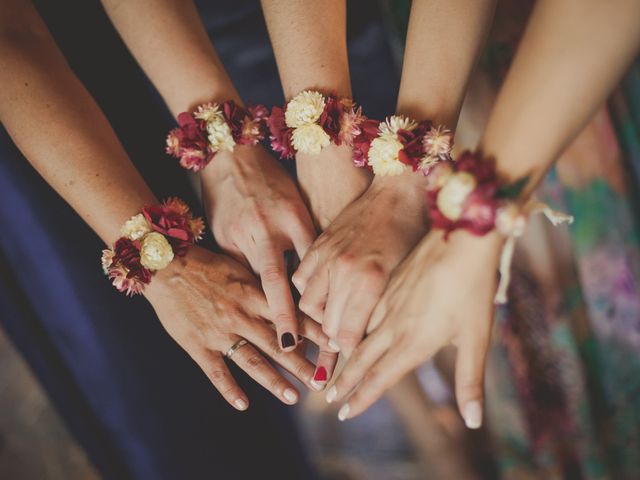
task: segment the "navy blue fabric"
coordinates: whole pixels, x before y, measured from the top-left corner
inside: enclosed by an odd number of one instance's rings
[[[314,479],[288,411],[241,372],[234,370],[253,403],[247,413],[237,413],[224,402],[199,369],[164,331],[144,298],[128,299],[116,292],[102,274],[99,263],[100,241],[52,189],[40,178],[2,130],[0,139],[0,308],[2,324],[39,379],[69,427],[105,478],[130,479],[269,478]],[[106,114],[131,157],[158,196],[178,195],[197,205],[183,170],[163,155],[163,140],[171,123],[170,116],[116,34],[98,3],[85,0],[35,2],[71,65]],[[202,15],[224,62],[245,100],[270,104],[282,102],[281,89],[258,2],[203,2]],[[379,115],[391,112],[398,81],[379,20],[373,15],[351,26],[350,44],[355,94],[369,110]]]

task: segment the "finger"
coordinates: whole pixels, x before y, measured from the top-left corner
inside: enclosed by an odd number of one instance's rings
[[[257,249],[260,258],[259,273],[266,300],[272,312],[271,319],[276,327],[281,348],[285,351],[291,351],[295,349],[297,343],[298,327],[295,307],[286,271],[284,252],[276,247],[269,238],[265,237],[257,240]]]
[[[260,352],[249,343],[240,348],[232,355],[231,359],[252,378],[284,403],[291,405],[297,403],[299,396],[297,391],[290,382],[285,379],[265,358]]]
[[[220,353],[203,348],[198,354],[193,357],[196,362],[207,376],[211,382],[229,404],[238,410],[243,411],[247,409],[249,405],[248,399],[246,395],[238,385],[224,361]]]
[[[318,355],[311,385],[314,390],[319,391],[323,390],[332,377],[337,362],[338,356],[336,352],[329,346],[329,339],[323,331],[321,325],[309,318],[305,316],[300,325],[300,331],[303,336],[313,342],[318,346]]]
[[[343,421],[355,417],[363,412],[382,396],[385,391],[396,383],[407,373],[415,367],[421,362],[421,358],[415,355],[409,355],[406,349],[397,346],[387,351],[371,368],[345,404],[341,407],[338,413],[339,420]]]
[[[459,342],[456,362],[455,381],[456,396],[458,407],[467,427],[471,429],[478,429],[482,424],[483,408],[484,374],[490,335],[484,332],[476,334],[468,334],[461,338]]]
[[[318,269],[310,280],[299,301],[299,309],[318,323],[323,323],[325,306],[329,289],[329,278],[328,271],[324,268]]]
[[[297,253],[299,258],[301,261],[305,258],[306,254],[312,245],[316,237],[316,233],[311,220],[307,212],[306,219],[297,218],[297,216],[292,219],[286,229]]]
[[[385,282],[384,281],[365,281],[360,284],[360,288],[348,296],[341,316],[342,320],[335,338],[342,352],[346,357],[350,356],[355,348],[363,338],[377,303],[384,290]]]
[[[265,354],[276,362],[304,384],[311,387],[311,383],[315,368],[313,364],[300,351],[286,352],[282,351],[279,347],[278,341],[271,327],[265,322],[255,321],[242,335]]]
[[[345,277],[338,272],[328,271],[328,293],[326,299],[326,303],[322,319],[322,327],[324,332],[341,347],[343,346],[337,340],[337,335],[341,322],[344,320],[342,315],[345,305],[350,294],[349,284],[344,282]]]
[[[301,259],[300,265],[292,277],[292,282],[300,294],[303,295],[319,264],[319,255],[317,250],[311,247]]]
[[[389,332],[381,329],[368,337],[357,347],[348,361],[332,387],[327,392],[326,399],[329,403],[340,400],[348,395],[358,384],[365,376],[371,367],[391,346],[392,340]]]

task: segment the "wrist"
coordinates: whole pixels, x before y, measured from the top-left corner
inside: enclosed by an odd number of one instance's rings
[[[427,181],[425,176],[411,172],[406,172],[401,175],[395,176],[375,176],[369,188],[374,194],[387,198],[391,198],[396,207],[424,214],[423,218],[426,218],[425,186]]]

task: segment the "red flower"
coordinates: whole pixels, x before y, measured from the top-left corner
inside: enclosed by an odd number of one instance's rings
[[[281,158],[289,159],[294,157],[295,153],[291,140],[293,129],[286,126],[283,109],[279,107],[273,107],[270,115],[267,120],[267,124],[270,132],[270,143],[273,151],[279,153]]]
[[[173,249],[175,255],[180,256],[185,255],[189,246],[193,244],[195,240],[193,231],[191,227],[191,214],[187,214],[181,213],[169,205],[164,204],[145,207],[142,212],[152,229],[166,236]]]
[[[120,266],[124,267],[127,271],[126,278],[135,278],[145,284],[149,283],[151,279],[151,272],[140,264],[140,245],[138,241],[133,241],[126,237],[121,237],[116,242],[114,246],[114,256],[112,266],[116,268]]]
[[[340,134],[341,130],[341,119],[344,109],[342,104],[335,95],[329,95],[325,97],[325,107],[319,119],[319,124],[329,136],[333,142],[337,145],[341,144]]]
[[[179,158],[181,165],[185,168],[199,171],[207,165],[213,157],[208,147],[208,142],[204,122],[196,120],[191,113],[183,112],[177,117],[179,127],[172,130],[167,137],[167,145],[166,152],[176,158]]]
[[[372,140],[377,137],[378,131],[379,121],[371,119],[365,119],[360,125],[360,134],[353,139],[353,162],[356,167],[364,167],[368,165],[368,153]]]
[[[419,123],[417,127],[410,131],[401,129],[397,133],[398,139],[405,146],[398,154],[399,160],[403,163],[412,167],[413,171],[417,170],[421,160],[424,155],[423,142],[423,137],[432,125],[429,121],[424,121]]]

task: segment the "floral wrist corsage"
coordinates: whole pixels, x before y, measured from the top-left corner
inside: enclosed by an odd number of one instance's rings
[[[189,247],[201,239],[204,231],[204,223],[201,217],[194,217],[185,203],[178,198],[170,198],[158,205],[144,207],[141,213],[134,216],[125,223],[121,229],[121,237],[116,241],[112,249],[105,249],[102,253],[102,268],[118,291],[123,292],[130,296],[141,293],[150,281],[154,272],[166,268],[176,256],[184,256]]]
[[[249,145],[256,145],[266,137],[266,119],[269,111],[262,105],[250,106],[245,108],[230,100],[221,104],[213,103],[208,103],[198,106],[194,112],[184,112],[178,115],[177,119],[179,126],[171,131],[167,138],[166,152],[176,158],[180,159],[181,166],[197,172],[205,167],[219,151],[233,151],[236,144]]]
[[[529,179],[524,178],[514,184],[506,185],[500,183],[493,163],[477,154],[466,151],[455,161],[441,162],[434,166],[428,177],[426,189],[427,193],[428,209],[432,227],[445,230],[445,235],[449,235],[453,230],[464,229],[476,235],[484,235],[495,229],[507,238],[501,253],[499,272],[500,280],[494,301],[499,305],[507,302],[507,290],[510,280],[510,267],[516,239],[523,235],[528,219],[532,214],[543,213],[554,226],[563,223],[573,223],[573,216],[552,210],[548,205],[533,199],[523,202],[519,198]]]
[[[399,175],[410,169],[421,172],[426,176],[438,162],[450,160],[451,149],[453,144],[453,136],[451,132],[442,126],[435,126],[428,120],[419,122],[402,115],[394,115],[386,118],[384,122],[379,123],[376,134],[371,140],[366,156],[367,163],[376,175]]]
[[[292,158],[296,152],[312,154],[318,154],[331,143],[353,147],[355,143],[363,143],[363,128],[369,124],[361,109],[349,98],[340,98],[333,94],[325,95],[317,91],[305,90],[291,99],[284,108],[274,106],[267,122],[270,133],[271,146],[274,151],[280,154],[280,158]]]

